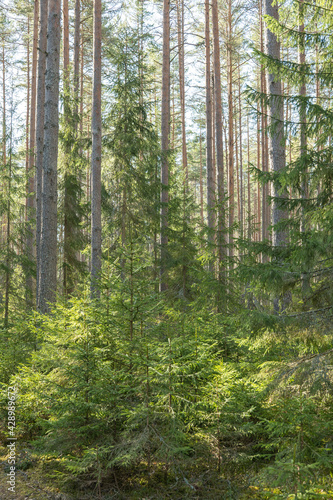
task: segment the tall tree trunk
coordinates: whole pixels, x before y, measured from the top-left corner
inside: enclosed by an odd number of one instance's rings
[[[179,62],[179,80],[180,96],[181,118],[182,149],[182,160],[184,175],[184,180],[185,186],[187,189],[188,179],[187,149],[186,132],[185,107],[185,62],[184,45],[185,41],[184,36],[184,0],[176,0],[177,12],[178,40],[179,54],[178,58]]]
[[[57,170],[58,148],[59,116],[59,59],[61,34],[60,29],[61,0],[49,0],[47,39],[47,59],[45,83],[45,113],[44,136],[43,175],[42,220],[41,247],[40,278],[40,292],[39,308],[44,313],[49,311],[49,303],[54,303],[56,296],[57,274]]]
[[[232,268],[233,266],[232,260],[234,255],[233,235],[234,215],[234,146],[234,137],[233,126],[234,122],[233,109],[233,72],[232,49],[232,5],[231,0],[228,0],[228,8],[227,31],[228,35],[227,48],[228,91],[228,144],[229,176],[229,188],[228,192],[229,198],[229,256],[231,260],[230,264]]]
[[[102,131],[101,108],[101,44],[102,16],[101,0],[94,0],[94,29],[93,38],[94,56],[93,65],[94,69],[93,84],[92,124],[92,147],[91,166],[92,198],[91,203],[92,207],[91,222],[91,297],[99,298],[100,294],[97,283],[100,276],[101,268],[101,145]]]
[[[37,187],[36,192],[36,200],[37,204],[36,217],[36,248],[37,266],[36,289],[37,302],[39,299],[40,271],[40,264],[41,258],[40,251],[41,229],[42,195],[43,158],[44,134],[44,118],[45,88],[46,55],[47,41],[47,26],[48,4],[48,0],[44,0],[40,2],[40,26],[38,48],[39,57],[38,58],[38,73],[37,90],[36,131],[36,183]]]
[[[237,197],[237,207],[238,223],[240,226],[240,217],[241,219],[240,210],[240,184],[239,165],[238,142],[238,138],[237,113],[237,108],[235,103],[234,112],[234,132],[235,154],[235,167],[236,175]]]
[[[267,71],[267,90],[269,95],[268,114],[268,124],[271,131],[269,137],[269,151],[270,169],[274,174],[278,174],[285,168],[285,151],[284,128],[283,106],[281,86],[281,80],[277,75],[272,72]],[[281,191],[281,184],[278,178],[276,179],[273,186],[274,192],[274,199],[272,213],[273,234],[272,243],[274,247],[284,247],[287,242],[287,231],[278,226],[281,221],[287,218],[287,213],[286,209],[280,206],[279,201],[286,197],[286,193]],[[273,59],[280,60],[280,43],[275,35],[266,27],[265,47],[267,55]],[[279,18],[278,5],[271,0],[265,0],[265,14],[278,21]],[[274,303],[274,307],[277,314],[279,311],[279,301],[276,297]]]
[[[214,245],[215,239],[215,184],[213,160],[213,148],[212,125],[212,99],[211,94],[210,43],[210,27],[209,0],[205,0],[205,43],[206,65],[206,159],[207,181],[207,210],[208,232],[208,242],[211,247]],[[213,272],[213,262],[210,260],[210,271]]]
[[[6,112],[6,72],[5,49],[5,42],[3,38],[2,43],[2,102],[2,167],[4,172],[6,173],[7,165],[7,135]],[[9,217],[9,209],[7,215],[7,221],[4,216],[3,222],[3,226],[7,225],[6,232],[6,242],[7,256],[6,263],[5,292],[5,304],[4,325],[6,329],[8,327],[9,305],[9,278],[10,280],[9,271],[8,246],[9,242],[9,234],[8,234],[10,226]],[[7,193],[8,199],[8,203],[10,203],[10,192]],[[4,183],[3,189],[5,192],[5,181]],[[5,238],[5,234],[1,235]],[[3,233],[5,233],[4,229]]]
[[[268,195],[269,187],[266,181],[262,186],[262,201],[261,205],[262,211],[262,215],[261,238],[263,241],[268,238],[268,227],[269,223],[268,216]],[[265,119],[266,109],[265,105],[262,100],[261,105],[261,168],[263,172],[267,172],[268,170],[266,151],[266,139]],[[260,49],[263,53],[264,49],[264,35],[263,30],[262,7],[262,1],[260,0]],[[261,63],[260,70],[260,90],[263,95],[265,92],[265,69]],[[263,255],[263,260],[267,261],[266,255]]]
[[[250,168],[250,142],[249,121],[249,116],[247,116],[247,161],[248,165],[247,170],[247,193],[248,197],[247,201],[248,207],[248,232],[247,237],[250,242],[251,238],[251,189]]]
[[[28,208],[28,189],[29,167],[29,139],[30,117],[30,18],[28,15],[27,36],[27,87],[26,118],[26,136],[25,140],[26,154],[25,158],[26,178],[26,203],[25,218],[27,223],[28,216],[27,218]]]
[[[74,237],[73,230],[73,218],[74,210],[71,190],[72,186],[71,155],[71,145],[66,137],[64,145],[64,236],[63,286],[65,296],[70,295],[73,291],[73,267],[75,260],[75,255],[73,247],[73,241]],[[70,93],[70,85],[69,80],[70,76],[69,65],[70,61],[69,54],[69,21],[68,0],[63,0],[63,75],[64,97],[64,119],[67,138],[69,129],[75,128],[72,122],[71,116]]]
[[[241,83],[240,64],[239,60],[238,69],[238,90],[239,124],[239,159],[240,181],[240,236],[243,237],[244,227],[244,203],[243,182],[243,167],[242,134],[242,113],[241,90]]]
[[[219,16],[217,0],[212,0],[212,16],[213,32],[214,54],[214,87],[215,109],[215,133],[216,151],[218,195],[218,249],[219,271],[219,277],[220,281],[224,279],[225,264],[226,256],[225,233],[225,209],[224,166],[223,137],[222,112],[221,83],[220,51],[219,32]]]
[[[204,221],[204,204],[203,199],[204,201],[203,186],[203,172],[202,143],[202,137],[201,124],[200,126],[199,149],[200,165],[200,180],[199,178],[200,184],[200,214],[201,222],[203,225]]]
[[[39,8],[39,0],[35,0],[34,5],[34,17],[33,40],[33,54],[32,63],[31,86],[31,99],[30,124],[29,131],[30,135],[29,148],[29,162],[27,174],[27,201],[26,205],[27,209],[27,223],[26,246],[26,255],[31,264],[34,260],[34,228],[33,221],[35,217],[35,155],[36,133],[36,97],[37,65],[38,28]],[[34,293],[33,288],[33,276],[29,268],[28,268],[26,276],[27,304],[30,308],[33,303],[33,297]]]
[[[261,231],[261,212],[260,185],[259,180],[257,183],[257,236],[257,240],[260,241]],[[258,113],[257,122],[257,167],[259,170],[260,166],[260,162],[261,158],[260,151],[260,120],[259,115]]]
[[[77,116],[78,112],[79,93],[80,77],[80,35],[81,13],[81,0],[75,0],[75,20],[74,43],[74,104],[75,126],[75,131],[77,134],[78,124]],[[79,119],[82,120],[82,115]]]
[[[11,104],[10,127],[10,141],[9,150],[8,173],[8,187],[7,210],[7,223],[6,246],[6,271],[5,294],[5,309],[4,324],[5,328],[8,328],[9,318],[9,301],[11,281],[11,268],[10,270],[11,262],[10,248],[11,240],[11,188],[12,170],[13,134],[13,98]],[[4,169],[6,169],[6,165],[4,165]]]
[[[161,122],[161,151],[162,155],[161,176],[161,257],[160,280],[160,290],[164,292],[167,288],[166,266],[168,239],[167,231],[168,225],[168,197],[169,175],[169,164],[168,160],[169,144],[170,122],[170,0],[163,0],[163,51],[162,74],[162,99]]]
[[[300,67],[301,77],[300,94],[302,98],[306,97],[305,66],[306,61],[305,48],[304,16],[304,0],[300,0],[299,7],[299,47],[298,60]],[[306,105],[305,101],[300,104],[300,154],[302,158],[307,155],[307,128]],[[301,196],[304,201],[308,198],[308,170],[306,166],[302,175]],[[309,293],[310,285],[308,276],[306,273],[302,275],[302,292],[304,298]],[[302,206],[301,228],[301,232],[305,234],[306,228],[306,211],[305,206]]]
[[[181,108],[181,126],[182,148],[182,161],[184,178],[183,193],[183,232],[182,237],[183,255],[186,255],[186,251],[185,247],[186,243],[186,196],[188,188],[188,170],[187,153],[186,130],[185,101],[185,61],[184,46],[185,42],[184,27],[184,0],[176,0],[177,14],[178,49],[179,73],[180,106]],[[186,263],[183,261],[182,272],[183,292],[183,296],[186,297],[187,268]]]

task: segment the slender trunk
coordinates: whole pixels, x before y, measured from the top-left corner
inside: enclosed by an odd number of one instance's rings
[[[229,171],[229,241],[229,256],[231,260],[231,267],[233,267],[232,259],[234,255],[233,236],[234,214],[234,147],[234,134],[233,127],[234,123],[233,108],[233,81],[232,40],[232,7],[231,0],[228,0],[228,15],[227,26],[228,34],[227,51],[228,91],[228,111],[229,117],[228,121],[229,125],[228,149]]]
[[[261,209],[260,192],[261,194],[260,188],[260,184],[258,180],[257,185],[257,240],[260,241],[261,231]],[[260,152],[260,119],[258,115],[257,120],[257,167],[259,170],[260,166],[261,157]]]
[[[92,146],[91,165],[92,197],[91,204],[92,208],[91,215],[91,297],[99,298],[100,294],[97,282],[100,276],[101,268],[101,151],[102,128],[101,111],[101,37],[102,23],[101,0],[94,0],[94,18],[93,22],[94,26],[93,41],[94,52],[93,65],[94,69],[93,84],[92,124]]]
[[[38,70],[37,93],[36,126],[36,183],[37,187],[36,194],[36,201],[37,205],[36,216],[36,249],[37,265],[36,288],[36,292],[37,302],[39,299],[40,271],[40,264],[41,258],[40,251],[41,229],[42,195],[43,157],[44,135],[44,118],[45,88],[46,55],[47,41],[47,26],[48,4],[48,0],[44,0],[40,2],[40,26],[38,46]]]
[[[250,242],[251,238],[251,190],[250,169],[250,143],[249,122],[249,115],[247,115],[247,161],[248,165],[247,172],[247,187],[248,201],[247,199],[248,205],[248,233],[247,237]]]
[[[305,50],[304,16],[304,0],[300,0],[299,7],[299,31],[300,35],[299,42],[299,52],[298,57],[300,66],[301,76],[300,96],[305,100],[301,102],[300,109],[300,155],[304,158],[307,154],[307,128],[306,105],[305,99],[306,95],[305,68],[306,59]],[[301,196],[304,201],[308,198],[308,170],[306,165],[302,174]],[[307,274],[303,274],[302,279],[302,289],[303,297],[306,297],[310,290],[310,283]],[[307,228],[306,219],[306,209],[304,205],[302,207],[301,228],[301,232],[305,233]]]
[[[240,224],[240,185],[239,166],[239,162],[238,145],[237,114],[237,110],[235,105],[234,112],[234,131],[235,153],[236,181],[237,189],[237,206],[238,224]]]
[[[180,96],[181,118],[182,149],[182,160],[184,175],[184,179],[185,187],[187,190],[188,178],[187,150],[186,133],[185,108],[185,66],[184,43],[185,43],[184,36],[184,0],[176,0],[177,13],[177,17],[179,57],[179,80]]]
[[[208,242],[210,246],[213,246],[215,238],[215,185],[213,161],[213,148],[212,125],[212,104],[211,91],[210,46],[210,25],[209,0],[205,0],[205,43],[206,65],[206,159],[207,181],[207,210],[208,232]],[[210,265],[210,271],[213,272],[213,263],[211,260]]]
[[[31,263],[34,261],[34,226],[33,221],[35,218],[35,151],[36,137],[36,91],[37,69],[37,56],[38,34],[39,0],[35,0],[34,5],[34,17],[33,40],[33,51],[32,66],[31,83],[30,124],[29,131],[30,135],[29,146],[29,153],[27,175],[27,200],[26,204],[27,214],[26,255]],[[33,276],[28,268],[26,275],[27,306],[31,307],[33,303],[33,297],[34,293],[33,288]]]
[[[225,236],[225,213],[224,162],[223,139],[222,110],[221,85],[220,49],[219,34],[219,16],[217,0],[212,0],[212,7],[213,40],[214,44],[214,87],[215,109],[215,134],[216,150],[218,197],[218,248],[219,270],[219,277],[222,281],[224,273],[226,253]]]
[[[160,280],[160,290],[164,292],[167,288],[167,272],[166,274],[168,236],[167,232],[168,226],[168,205],[169,167],[168,157],[169,147],[170,119],[170,0],[163,0],[163,52],[162,75],[162,99],[161,122],[161,151],[162,155],[161,176],[161,257]]]
[[[27,222],[28,204],[28,189],[29,167],[29,138],[30,116],[30,17],[28,17],[27,36],[28,36],[27,41],[27,93],[26,116],[26,143],[25,141],[26,151],[25,163],[26,171],[26,205],[25,218]]]
[[[27,92],[26,115],[26,136],[25,140],[26,152],[25,162],[26,174],[26,189],[25,212],[26,232],[25,247],[25,251],[30,261],[32,258],[32,252],[30,252],[30,246],[32,249],[32,238],[30,220],[30,210],[29,187],[30,183],[29,166],[29,162],[30,158],[29,149],[30,123],[30,93],[31,89],[30,87],[31,83],[30,74],[30,18],[28,15],[28,20],[27,33],[28,37],[27,42]],[[26,284],[25,295],[27,307],[31,305],[32,291],[32,279],[29,270],[30,266],[26,264],[24,272]]]
[[[240,236],[243,237],[244,225],[244,208],[243,203],[244,205],[243,182],[243,163],[242,140],[242,114],[241,91],[241,81],[240,66],[239,62],[238,69],[238,87],[239,121],[239,159],[240,181]]]
[[[262,241],[268,238],[268,184],[266,181],[262,186],[262,218],[261,237]],[[263,101],[261,101],[261,152],[262,172],[268,172],[268,166],[266,160],[266,143],[265,120],[265,112],[266,110]],[[262,53],[264,49],[264,44],[262,10],[262,0],[260,0],[260,45]],[[260,90],[263,95],[265,92],[265,70],[262,64],[260,67]],[[267,260],[265,255],[263,255],[263,260],[266,261]]]
[[[200,128],[200,135],[199,139],[200,157],[200,211],[201,223],[204,224],[204,206],[203,199],[204,201],[203,184],[203,172],[202,143],[202,138],[201,125]]]
[[[11,272],[10,268],[11,262],[10,248],[11,238],[11,189],[12,167],[12,153],[13,145],[12,147],[13,135],[13,98],[11,104],[10,127],[10,141],[9,150],[8,173],[8,187],[7,210],[7,223],[6,246],[6,272],[5,295],[5,311],[4,324],[5,328],[8,328],[9,316],[9,305],[10,287],[11,283],[10,278]]]
[[[77,118],[78,110],[79,96],[80,74],[80,34],[81,12],[81,0],[75,0],[75,20],[74,43],[74,105],[75,127],[75,131],[77,134],[78,124],[78,116]],[[82,114],[79,119],[82,120]]]
[[[3,80],[2,111],[2,168],[5,173],[7,169],[7,136],[6,113],[6,74],[5,51],[5,43],[3,39],[2,52],[2,76]],[[7,198],[7,209],[6,232],[6,266],[5,289],[5,300],[4,323],[5,328],[9,327],[8,326],[9,310],[9,289],[10,283],[9,264],[10,266],[9,257],[10,217],[10,183],[8,187]],[[3,189],[6,190],[5,185],[4,185]],[[10,175],[9,180],[10,182]],[[5,225],[5,219],[4,222]]]
[[[44,313],[49,311],[49,303],[54,303],[56,296],[57,274],[57,171],[58,149],[59,115],[59,64],[60,42],[61,35],[60,26],[61,0],[49,0],[47,39],[47,60],[45,80],[45,111],[44,134],[43,177],[42,220],[41,245],[40,280],[40,292],[39,308]]]
[[[73,217],[74,209],[71,191],[72,177],[73,173],[71,170],[71,145],[66,137],[64,145],[64,240],[63,247],[64,251],[63,266],[63,286],[65,297],[73,293],[74,286],[73,277],[73,266],[75,262],[75,253],[73,249],[74,230],[73,225]],[[71,116],[70,94],[69,47],[69,21],[68,0],[63,0],[63,75],[64,97],[64,119],[66,132],[64,136],[69,137],[68,131],[72,129]]]
[[[182,161],[184,178],[183,193],[183,232],[182,236],[183,242],[183,255],[186,255],[185,247],[186,245],[186,195],[188,188],[188,169],[187,154],[186,131],[185,102],[185,64],[184,45],[185,41],[184,32],[184,0],[176,0],[177,14],[178,47],[179,73],[180,106],[181,108],[181,125],[182,147]],[[185,261],[182,267],[183,294],[184,298],[186,295],[187,267]]]
[[[7,160],[6,155],[6,133],[7,135],[6,128],[6,71],[5,48],[5,42],[3,38],[2,43],[2,84],[3,82],[2,89],[2,145],[3,165],[5,170]],[[5,229],[6,223],[5,216],[3,216],[1,222],[1,243],[3,238],[5,234]],[[3,190],[5,188],[2,186]]]

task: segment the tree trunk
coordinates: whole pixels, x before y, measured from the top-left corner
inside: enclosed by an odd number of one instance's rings
[[[277,174],[283,170],[285,166],[285,151],[283,107],[281,83],[281,79],[275,74],[267,71],[267,90],[269,95],[268,114],[268,124],[271,131],[269,137],[269,154],[270,168],[273,173]],[[286,197],[286,191],[281,192],[281,182],[277,179],[274,183],[274,199],[272,213],[273,234],[272,243],[274,247],[284,247],[287,242],[287,231],[277,226],[281,221],[287,218],[287,213],[286,209],[280,206],[279,201]],[[266,54],[273,59],[280,60],[280,43],[275,36],[267,27],[265,41]],[[273,0],[265,0],[265,14],[278,21],[279,17],[278,7],[276,3],[273,6]],[[279,313],[279,301],[276,297],[274,304],[275,312]]]
[[[299,50],[298,57],[301,74],[301,79],[300,94],[304,99],[306,96],[306,85],[304,71],[305,73],[305,65],[306,61],[305,48],[304,17],[304,0],[300,0],[299,7]],[[307,155],[307,127],[306,106],[306,102],[301,102],[300,109],[300,154],[302,158]],[[308,198],[308,170],[306,165],[302,174],[301,196],[304,201]],[[310,290],[310,282],[307,274],[306,273],[302,275],[302,289],[303,297],[306,297]],[[304,204],[302,207],[301,228],[301,232],[305,234],[306,228],[306,210]]]
[[[217,0],[212,0],[212,7],[213,40],[214,44],[214,87],[215,109],[215,131],[216,151],[218,195],[218,248],[219,270],[219,277],[221,281],[224,276],[226,252],[225,239],[225,209],[224,166],[223,137],[222,112],[221,83],[220,53],[219,30],[219,17]]]
[[[47,58],[45,84],[45,113],[44,136],[43,177],[42,218],[41,247],[40,278],[40,294],[39,307],[42,313],[49,312],[49,303],[54,303],[56,296],[57,274],[57,170],[58,148],[59,116],[59,64],[60,42],[61,35],[60,30],[60,24],[61,0],[49,0],[47,39]]]
[[[40,2],[40,26],[38,48],[38,79],[37,84],[36,137],[36,182],[37,186],[36,195],[37,208],[36,213],[36,253],[37,259],[36,296],[38,302],[40,279],[40,264],[41,258],[40,251],[41,229],[42,195],[43,158],[44,132],[44,114],[45,92],[46,49],[47,47],[47,26],[48,4],[48,0],[44,0]]]
[[[92,208],[91,219],[91,296],[97,298],[100,296],[97,281],[100,277],[101,267],[101,147],[102,131],[101,108],[101,32],[102,28],[101,9],[101,0],[94,0],[94,18],[93,22],[94,26],[93,41],[94,53],[93,68],[94,66],[93,87],[92,122],[92,144],[91,167],[92,197],[91,204]]]
[[[268,227],[269,223],[268,216],[268,195],[269,187],[266,181],[262,186],[262,218],[261,237],[262,241],[268,238]],[[261,103],[261,168],[264,173],[268,171],[267,159],[266,154],[266,142],[265,117],[266,110],[263,101]],[[264,37],[263,30],[262,7],[262,1],[260,0],[260,49],[263,53],[264,49]],[[265,69],[261,63],[260,70],[260,90],[263,95],[265,92]],[[263,260],[267,262],[267,257],[263,254]]]
[[[28,214],[28,189],[29,167],[29,139],[30,117],[30,18],[28,15],[27,24],[28,22],[27,29],[27,87],[26,118],[26,136],[25,140],[26,154],[25,160],[26,174],[26,205],[25,216],[26,222],[28,218],[27,216]]]
[[[242,114],[241,91],[241,83],[240,64],[239,60],[238,69],[238,93],[239,115],[239,160],[240,182],[240,197],[239,195],[240,201],[240,236],[243,237],[244,227],[244,204],[243,181],[243,167],[242,134]]]
[[[176,0],[177,12],[178,39],[179,55],[179,80],[180,96],[181,118],[182,147],[182,160],[184,175],[184,181],[185,187],[187,190],[188,178],[187,150],[186,133],[185,108],[185,66],[184,43],[185,43],[184,36],[184,0]]]
[[[233,125],[234,121],[233,106],[233,80],[232,53],[232,9],[231,0],[228,0],[228,11],[227,30],[228,36],[227,47],[227,51],[228,91],[228,146],[229,174],[229,214],[229,256],[231,260],[230,264],[233,268],[233,264],[232,260],[234,255],[233,238],[234,212],[234,138]]]
[[[162,99],[161,122],[161,151],[162,155],[161,176],[161,257],[160,280],[160,290],[164,292],[167,288],[166,266],[168,239],[167,231],[168,225],[168,196],[169,174],[169,164],[168,160],[169,144],[170,120],[170,0],[164,0],[163,5],[163,52],[162,75]]]
[[[211,86],[210,53],[210,25],[209,0],[205,0],[205,43],[206,65],[206,159],[207,181],[207,211],[208,233],[208,242],[211,247],[214,245],[215,239],[215,184],[213,160],[213,148],[212,125],[212,107]],[[213,272],[213,262],[210,260],[210,271]]]
[[[7,135],[6,112],[6,73],[5,50],[5,43],[3,39],[2,52],[2,77],[3,81],[2,90],[3,90],[2,95],[2,164],[3,172],[7,173],[6,172],[7,166]],[[5,298],[4,325],[6,329],[8,327],[9,307],[9,288],[10,284],[9,265],[9,243],[10,221],[9,217],[10,207],[10,192],[8,192],[7,195],[8,204],[7,209],[7,221],[4,216],[3,224],[7,224],[6,237],[6,247],[7,253],[6,258],[6,262],[5,291]],[[5,180],[4,182],[3,190],[5,190]],[[1,236],[5,237],[5,233]],[[10,188],[10,184],[8,187]],[[10,175],[9,178],[10,181]]]
[[[75,103],[74,104],[75,126],[75,131],[77,134],[78,124],[77,116],[78,112],[79,93],[80,77],[80,29],[81,17],[80,0],[75,0],[75,20],[74,43],[74,99]],[[82,115],[79,119],[82,120]]]
[[[34,260],[34,229],[33,221],[35,218],[35,151],[36,137],[36,91],[37,69],[38,28],[39,8],[39,0],[35,0],[34,5],[34,17],[33,40],[33,56],[32,63],[31,86],[31,97],[30,126],[29,131],[30,135],[29,148],[29,162],[27,174],[27,201],[26,205],[27,209],[27,222],[26,245],[26,255],[31,264]],[[33,288],[33,275],[28,267],[26,278],[27,306],[31,307],[33,303],[33,297],[34,293]]]
[[[75,260],[75,253],[73,247],[74,232],[73,223],[73,215],[75,212],[71,189],[72,180],[71,161],[71,145],[67,138],[69,129],[75,129],[75,125],[72,123],[70,99],[70,85],[69,81],[70,77],[69,65],[70,61],[69,56],[69,21],[68,0],[63,0],[63,75],[64,97],[64,119],[66,132],[65,133],[66,137],[64,145],[64,243],[63,280],[63,287],[65,296],[70,295],[73,291],[74,287],[73,278],[73,267]]]
[[[199,185],[200,191],[200,213],[201,223],[204,224],[204,204],[203,199],[204,201],[203,186],[203,172],[202,143],[202,139],[201,124],[200,127],[199,148],[200,149],[199,153],[200,161],[200,176],[199,181],[200,187]]]
[[[247,116],[247,161],[248,165],[247,170],[247,192],[248,198],[247,202],[248,208],[248,231],[247,237],[250,242],[251,240],[251,208],[251,189],[250,168],[250,143],[249,122],[249,116]]]

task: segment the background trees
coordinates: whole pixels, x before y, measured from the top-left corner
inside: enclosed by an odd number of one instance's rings
[[[332,16],[328,6],[294,1],[280,4],[236,1],[204,3],[181,0],[155,3],[147,0],[122,4],[85,0],[65,1],[60,24],[60,1],[30,2],[1,3],[1,154],[0,191],[1,384],[19,385],[18,431],[22,442],[30,441],[29,454],[40,452],[61,461],[62,487],[69,477],[86,487],[87,495],[134,495],[178,498],[260,498],[313,497],[331,489],[332,298],[332,193],[331,30]],[[4,389],[0,410],[5,415],[6,401]],[[36,15],[40,28],[37,44]]]

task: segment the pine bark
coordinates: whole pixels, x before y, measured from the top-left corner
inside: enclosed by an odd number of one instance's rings
[[[265,182],[262,187],[262,218],[261,237],[263,241],[268,238],[269,214],[268,200],[269,190],[269,186],[267,182]],[[262,168],[261,168],[263,172],[268,172],[268,168],[266,150],[266,144],[267,138],[266,134],[265,119],[266,109],[265,105],[262,100],[261,107],[261,158]],[[260,40],[261,50],[263,53],[264,47],[264,35],[263,30],[262,7],[262,3],[260,0]],[[262,64],[260,70],[260,90],[263,95],[266,89],[265,80],[265,70]],[[262,257],[266,262],[266,255]]]
[[[99,298],[100,294],[97,281],[100,277],[101,269],[101,151],[102,130],[101,107],[101,51],[102,13],[101,0],[94,0],[94,25],[93,42],[94,52],[93,65],[94,69],[93,84],[92,124],[92,144],[91,167],[91,204],[92,208],[91,221],[91,296],[95,298]]]
[[[200,193],[200,215],[202,226],[204,223],[204,200],[203,179],[203,165],[202,144],[202,136],[201,125],[200,127],[199,148],[200,171],[199,185]]]
[[[161,257],[160,280],[160,290],[164,292],[167,288],[166,266],[168,239],[167,231],[168,225],[168,203],[169,165],[168,159],[169,145],[170,123],[170,0],[164,0],[163,5],[163,50],[162,73],[162,99],[161,122],[161,151],[162,155],[161,176]]]
[[[232,261],[234,254],[233,234],[235,197],[234,190],[234,129],[233,131],[234,124],[233,101],[233,72],[232,49],[232,9],[231,0],[228,0],[228,10],[227,29],[228,33],[227,50],[228,92],[228,159],[229,163],[228,167],[229,171],[228,180],[229,210],[229,256],[231,260],[231,268],[233,265]]]
[[[243,237],[244,227],[244,195],[243,190],[244,192],[243,185],[243,149],[242,136],[243,138],[242,131],[242,112],[241,89],[241,83],[240,64],[239,60],[238,69],[238,101],[239,113],[238,117],[239,125],[239,168],[240,182],[239,186],[240,190],[240,194],[239,198],[240,200],[240,236]]]
[[[272,72],[267,71],[267,90],[269,95],[268,114],[268,125],[270,129],[269,140],[269,154],[270,170],[275,174],[279,174],[285,167],[286,158],[285,155],[284,124],[282,90],[281,81],[280,77]],[[287,231],[283,228],[279,227],[280,222],[287,218],[288,214],[285,208],[281,206],[281,200],[287,197],[285,190],[282,190],[280,181],[276,179],[273,186],[274,199],[273,203],[272,216],[273,231],[272,240],[273,247],[284,247],[287,243]],[[266,54],[273,59],[280,60],[280,43],[275,34],[266,28],[265,44]],[[279,19],[278,5],[271,0],[265,0],[265,14],[278,21]],[[278,297],[274,302],[275,312],[278,313],[280,308]]]
[[[212,0],[212,16],[213,32],[214,54],[214,87],[215,109],[215,132],[216,152],[217,174],[218,208],[218,247],[219,269],[219,273],[220,281],[223,277],[223,273],[225,266],[226,251],[225,238],[225,213],[224,162],[223,139],[222,109],[221,84],[220,50],[219,31],[219,16],[217,0]]]
[[[79,93],[80,77],[80,35],[81,13],[81,4],[80,0],[75,0],[75,16],[74,39],[74,97],[75,103],[74,107],[75,123],[75,131],[77,134],[78,124],[77,116],[78,112]]]
[[[250,141],[249,120],[249,116],[247,116],[247,164],[248,162],[247,171],[247,200],[248,222],[248,226],[247,237],[250,242],[251,240],[252,235],[251,226],[251,189],[250,168]]]
[[[44,134],[43,175],[42,220],[41,245],[40,280],[40,294],[39,307],[42,313],[48,312],[50,308],[49,304],[54,302],[56,297],[57,273],[57,171],[58,149],[59,115],[59,59],[61,34],[60,29],[61,0],[49,0],[47,36],[47,58],[45,82],[45,111]]]
[[[73,292],[73,268],[75,257],[73,247],[73,239],[74,237],[72,223],[74,208],[73,210],[72,195],[70,191],[71,183],[71,145],[66,137],[64,148],[64,236],[64,251],[63,274],[63,285],[65,297],[69,295]],[[69,128],[72,128],[70,102],[70,85],[69,80],[70,76],[69,67],[70,60],[69,55],[69,19],[68,0],[63,0],[63,75],[64,97],[64,116],[65,126],[67,130],[65,135],[67,136]]]
[[[2,78],[3,82],[2,89],[2,168],[5,173],[7,170],[7,135],[6,112],[6,72],[5,49],[5,43],[3,39],[2,46]],[[7,197],[7,220],[3,220],[3,223],[6,224],[6,248],[7,252],[6,259],[5,293],[5,300],[4,323],[5,328],[8,328],[9,312],[9,297],[10,281],[9,266],[10,264],[9,259],[10,225],[10,174],[9,177],[9,183]],[[5,190],[4,185],[3,188]]]
[[[35,155],[36,133],[36,112],[37,70],[38,27],[39,9],[39,0],[35,0],[34,5],[33,49],[31,83],[30,121],[29,134],[30,134],[29,145],[29,160],[27,174],[27,203],[26,201],[27,214],[26,254],[31,264],[34,260],[34,226],[33,222],[35,218]],[[27,302],[27,306],[32,306],[34,293],[33,286],[33,275],[29,269],[26,276]]]
[[[40,2],[40,26],[38,46],[38,67],[37,90],[36,128],[36,202],[37,206],[36,213],[36,248],[37,266],[36,293],[37,301],[39,296],[40,274],[40,264],[41,258],[40,251],[41,229],[42,194],[43,160],[44,130],[44,118],[45,88],[46,55],[47,43],[47,26],[48,4],[48,0],[44,0]]]
[[[305,46],[304,17],[304,0],[300,0],[299,7],[299,47],[298,60],[300,67],[301,75],[300,96],[305,100],[301,102],[300,109],[300,155],[304,158],[307,153],[307,128],[306,105],[306,84],[304,72],[305,72],[305,65],[306,61]],[[308,168],[305,166],[302,178],[301,191],[301,196],[304,201],[309,197],[308,189]],[[310,290],[310,282],[307,274],[305,272],[302,276],[302,289],[303,297],[306,297]],[[302,208],[301,227],[301,232],[306,233],[306,210],[304,204]]]
[[[176,0],[177,12],[178,38],[178,47],[179,53],[178,57],[179,63],[179,82],[180,96],[181,118],[182,149],[182,161],[184,174],[184,178],[185,190],[187,189],[188,181],[188,169],[187,152],[186,129],[185,104],[185,65],[184,42],[185,44],[184,35],[184,0]]]
[[[212,111],[211,73],[210,48],[210,25],[209,0],[205,0],[205,43],[206,65],[206,160],[207,182],[207,211],[208,233],[208,241],[209,245],[213,246],[215,241],[215,226],[216,222],[215,209],[215,184],[213,158],[213,134]],[[210,265],[210,271],[214,270],[212,261]]]

